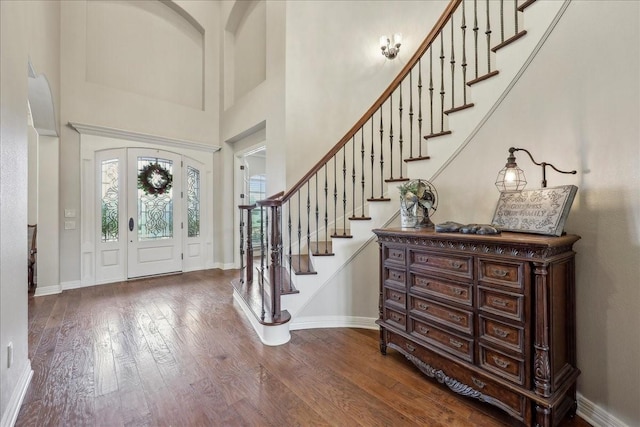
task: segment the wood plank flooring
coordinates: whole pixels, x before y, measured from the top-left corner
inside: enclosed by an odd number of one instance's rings
[[[427,379],[402,356],[391,349],[386,357],[379,353],[377,331],[342,328],[294,331],[290,343],[277,347],[263,346],[239,308],[233,302],[230,281],[239,273],[209,270],[67,291],[57,295],[29,299],[29,353],[34,375],[17,420],[17,426],[411,426],[511,426],[513,421],[494,408],[456,395],[443,386]],[[587,423],[577,418],[563,422],[562,427],[585,427]]]

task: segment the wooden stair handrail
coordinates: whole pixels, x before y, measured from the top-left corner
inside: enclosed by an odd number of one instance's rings
[[[425,39],[414,54],[389,86],[366,112],[334,147],[313,167],[288,191],[279,199],[281,203],[288,201],[297,191],[301,189],[308,180],[314,175],[332,158],[336,155],[339,151],[357,132],[385,102],[388,98],[398,87],[403,80],[426,52],[436,38],[446,25],[457,8],[463,0],[451,0],[447,7]]]

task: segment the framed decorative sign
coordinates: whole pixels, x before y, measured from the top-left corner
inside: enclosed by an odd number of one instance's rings
[[[501,193],[491,225],[504,231],[523,232],[558,236],[562,235],[565,223],[578,188],[572,185],[558,187],[516,191],[506,191]]]

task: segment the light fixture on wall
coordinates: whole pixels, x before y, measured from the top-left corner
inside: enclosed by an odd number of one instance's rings
[[[385,35],[380,37],[380,47],[384,56],[389,59],[394,59],[398,55],[399,51],[402,41],[402,34],[396,32],[393,36],[393,45],[389,38]]]
[[[576,174],[577,170],[567,171],[560,170],[550,163],[544,162],[536,162],[529,151],[523,148],[517,148],[511,147],[509,150],[509,154],[505,167],[500,171],[496,180],[495,184],[499,191],[520,191],[526,186],[527,182],[523,170],[518,167],[514,153],[517,151],[524,151],[529,157],[534,164],[542,167],[542,188],[546,188],[547,184],[546,175],[546,167],[549,166],[559,173],[568,174]]]

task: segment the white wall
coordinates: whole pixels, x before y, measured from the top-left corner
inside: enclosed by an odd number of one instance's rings
[[[234,51],[233,56],[234,60],[233,69],[234,92],[233,98],[241,98],[266,79],[266,2],[262,1],[252,2],[238,26],[233,33],[234,43],[233,47]]]
[[[0,252],[0,424],[10,423],[16,406],[25,371],[31,372],[28,356],[27,325],[27,162],[28,149],[27,130],[27,90],[28,34],[29,28],[27,8],[22,2],[0,2],[0,49],[2,56],[0,63]],[[13,344],[13,365],[8,367],[8,344]]]
[[[119,2],[99,2],[88,7],[86,1],[61,2],[61,77],[62,99],[60,121],[62,126],[60,156],[60,210],[73,209],[80,213],[80,139],[77,133],[65,125],[69,122],[95,125],[170,138],[191,141],[207,145],[219,145],[219,20],[220,2],[175,1],[173,6],[158,2],[152,6],[140,3],[129,5]],[[61,223],[60,251],[66,254],[60,265],[60,279],[62,283],[74,282],[80,279],[80,226],[73,230],[64,230]],[[140,18],[139,27],[130,22],[114,39],[109,33],[122,30],[119,26],[91,29],[89,19],[98,19],[92,11],[94,7],[124,9],[129,8]],[[102,63],[121,50],[125,51],[130,69],[99,72]],[[194,66],[165,69],[179,74],[160,73],[158,78],[149,78],[149,65],[181,63],[193,61]],[[154,47],[145,53],[146,58],[136,58],[136,51],[125,47],[140,37]],[[162,33],[160,40],[150,40],[144,37],[149,26],[153,26],[152,34]],[[204,30],[203,50],[199,50],[198,31],[200,27]],[[183,9],[184,22],[176,17],[176,5]],[[146,84],[131,88],[131,82],[147,78]],[[213,239],[218,238],[222,230],[216,225]],[[166,37],[178,34],[179,43]],[[218,175],[213,176],[214,183],[220,181]],[[186,98],[180,98],[182,92],[187,93]],[[134,45],[141,50],[141,42]],[[194,77],[185,80],[187,74]]]
[[[293,185],[331,148],[337,143],[382,93],[416,50],[447,5],[448,1],[371,1],[367,2],[355,1],[326,2],[321,1],[287,1],[286,88],[286,109],[287,187]],[[399,55],[395,60],[387,60],[381,53],[378,40],[381,35],[390,35],[396,32],[403,33],[403,41]]]
[[[448,220],[487,223],[491,221],[499,194],[493,185],[498,171],[504,166],[510,145],[530,149],[536,160],[550,162],[562,169],[577,169],[578,175],[561,175],[548,169],[549,186],[568,184],[578,185],[579,190],[565,229],[583,237],[575,246],[577,265],[576,285],[578,366],[583,372],[578,380],[578,393],[630,426],[640,425],[640,345],[640,281],[640,100],[640,3],[623,1],[574,1],[529,68],[503,103],[467,147],[435,181],[440,197],[439,209],[434,218],[435,223]],[[524,155],[517,156],[518,163],[525,171],[530,189],[540,185],[542,171]]]

